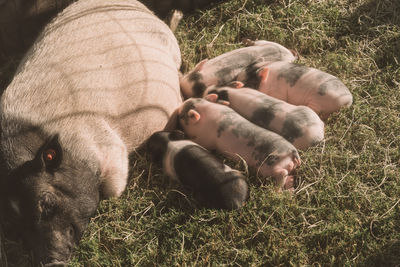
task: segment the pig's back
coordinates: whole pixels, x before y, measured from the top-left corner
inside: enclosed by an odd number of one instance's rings
[[[138,145],[153,132],[162,129],[171,113],[181,103],[177,70],[180,65],[180,52],[175,38],[167,26],[136,0],[81,0],[70,6],[47,26],[21,64],[14,79],[5,92],[2,98],[3,123],[10,118],[27,121],[34,125],[39,125],[44,128],[59,127],[68,127],[73,131],[79,131],[79,124],[90,119],[105,121],[121,138],[130,150]]]

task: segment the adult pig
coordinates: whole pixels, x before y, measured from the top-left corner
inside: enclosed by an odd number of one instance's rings
[[[239,171],[231,169],[230,167],[222,163],[214,156],[201,146],[189,140],[184,140],[184,133],[176,130],[171,132],[161,131],[154,133],[149,139],[147,143],[148,150],[154,161],[161,164],[165,173],[172,179],[178,181],[193,191],[194,194],[203,202],[212,207],[226,209],[237,209],[243,206],[249,195],[248,186],[243,176]]]
[[[320,70],[288,62],[281,61],[277,62],[270,62],[255,70],[258,74],[259,84],[258,90],[266,94],[294,105],[301,105],[308,106],[323,118],[327,118],[330,114],[339,110],[344,107],[349,107],[352,103],[352,95],[347,87],[336,77]],[[238,79],[243,81],[240,74]]]
[[[36,264],[63,265],[69,258],[73,247],[77,244],[91,217],[95,213],[100,197],[119,197],[125,189],[128,173],[128,154],[154,132],[163,128],[172,112],[181,102],[179,87],[178,69],[180,65],[180,51],[176,40],[170,29],[137,0],[81,0],[69,6],[46,27],[22,62],[13,80],[3,94],[0,103],[1,125],[0,149],[3,166],[1,184],[3,200],[7,210],[18,220],[24,239],[32,250]]]
[[[228,101],[231,108],[248,120],[261,127],[272,131],[282,136],[291,143],[298,149],[306,149],[311,146],[315,145],[322,141],[324,137],[324,124],[316,113],[306,106],[295,106],[281,100],[271,97],[253,89],[244,87],[240,88],[224,87],[211,87],[207,89],[207,94],[217,94],[219,100]],[[243,84],[239,84],[241,87]]]
[[[278,134],[262,128],[248,121],[226,105],[216,103],[218,97],[215,93],[207,96],[210,101],[200,98],[191,98],[185,101],[178,111],[179,123],[189,138],[204,147],[211,150],[215,149],[228,157],[235,159],[241,157],[263,177],[271,176],[274,178],[278,191],[285,189],[293,190],[293,176],[288,176],[300,163],[300,159],[297,151],[295,147]]]
[[[236,76],[251,65],[256,63],[270,61],[277,61],[279,60],[291,62],[295,60],[296,58],[291,51],[279,44],[272,42],[261,40],[257,41],[247,41],[252,46],[237,49],[226,53],[209,60],[206,59],[197,64],[194,69],[181,78],[180,83],[182,93],[185,98],[194,97],[201,97],[208,86],[215,85],[222,86],[236,80]]]

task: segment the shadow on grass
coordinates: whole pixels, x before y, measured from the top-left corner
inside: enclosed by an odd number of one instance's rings
[[[379,43],[385,43],[385,45],[377,48],[377,50],[374,54],[374,59],[380,69],[392,65],[398,65],[400,61],[400,32],[395,30],[398,27],[400,27],[400,1],[382,0],[372,0],[365,4],[362,5],[353,12],[349,18],[351,33],[356,35],[360,38],[365,38],[366,35],[370,38],[379,39]]]
[[[378,251],[368,257],[365,261],[363,265],[366,266],[371,266],[382,267],[380,266],[391,267],[400,266],[400,242],[398,241],[393,243],[384,246]]]

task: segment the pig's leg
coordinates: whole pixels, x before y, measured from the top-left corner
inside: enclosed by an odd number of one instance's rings
[[[286,159],[291,161],[284,163],[280,166],[276,166],[272,176],[273,176],[275,180],[275,184],[278,192],[282,192],[282,190],[287,190],[291,192],[295,191],[294,190],[294,177],[291,175],[289,175],[293,170],[299,166],[300,166],[301,162],[300,158],[296,155],[291,156],[293,157],[289,157]]]
[[[169,16],[168,21],[168,25],[173,33],[174,32],[175,32],[179,24],[179,23],[183,17],[183,13],[181,11],[177,10],[173,10]]]
[[[294,176],[292,175],[288,175],[290,176],[287,176],[284,186],[284,189],[289,191],[289,192],[293,193],[294,189]]]
[[[101,186],[100,190],[104,198],[114,197],[118,197],[122,194],[125,189],[127,183],[128,173],[128,154],[126,146],[123,142],[119,137],[111,128],[107,127],[105,135],[106,137],[98,144],[100,163],[100,172],[101,170],[100,178]]]

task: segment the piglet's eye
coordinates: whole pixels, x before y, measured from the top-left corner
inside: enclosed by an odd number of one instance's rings
[[[57,156],[57,154],[55,150],[50,148],[51,149],[46,149],[43,154],[43,158],[46,163],[49,163],[55,160]]]

